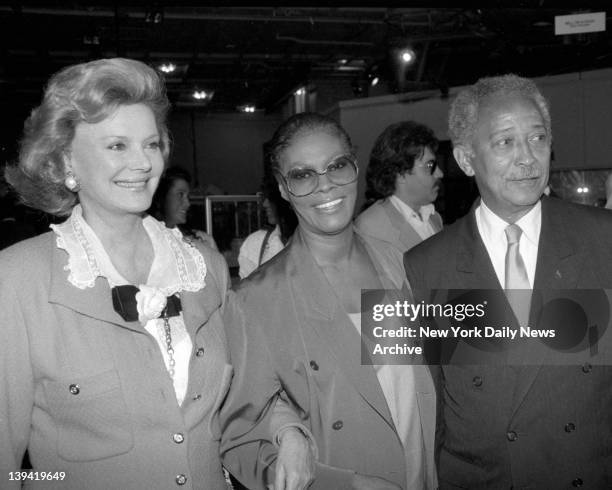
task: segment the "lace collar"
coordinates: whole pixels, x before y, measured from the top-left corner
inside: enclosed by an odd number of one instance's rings
[[[177,229],[167,229],[164,224],[147,215],[143,220],[143,225],[151,240],[154,251],[154,258],[146,285],[158,288],[167,296],[183,291],[198,291],[205,286],[206,267],[203,256],[194,246],[184,241],[181,232]],[[115,268],[99,239],[83,218],[81,206],[76,205],[71,215],[64,223],[50,226],[57,235],[56,246],[68,253],[68,262],[64,269],[69,272],[68,281],[77,288],[82,289],[94,286],[97,277],[103,277],[107,279],[111,288],[118,285],[129,284]]]

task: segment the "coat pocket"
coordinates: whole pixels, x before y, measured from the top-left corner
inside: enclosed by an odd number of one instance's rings
[[[45,386],[45,392],[49,405],[50,414],[57,427],[57,447],[58,455],[68,461],[91,461],[124,454],[133,448],[134,442],[132,423],[121,388],[119,377],[114,369],[93,376],[71,379],[60,382],[48,382]]]

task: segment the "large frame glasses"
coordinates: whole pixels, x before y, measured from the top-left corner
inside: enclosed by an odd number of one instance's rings
[[[344,154],[333,158],[327,165],[324,171],[320,172],[310,167],[299,167],[291,169],[284,176],[277,167],[275,172],[282,178],[289,193],[296,197],[304,197],[314,192],[319,187],[319,177],[325,174],[332,184],[340,186],[347,185],[356,181],[358,177],[358,169],[355,156],[348,154]]]

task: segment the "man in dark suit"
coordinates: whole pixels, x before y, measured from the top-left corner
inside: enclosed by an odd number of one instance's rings
[[[548,105],[533,82],[513,75],[483,79],[460,93],[450,107],[449,126],[455,159],[466,174],[475,178],[481,197],[468,215],[405,254],[404,262],[408,278],[415,291],[427,289],[524,289],[543,290],[612,288],[612,216],[605,210],[581,206],[541,196],[548,180],[551,148],[551,127]],[[446,365],[441,367],[439,388],[438,467],[440,489],[510,489],[612,488],[612,368],[608,365],[597,365],[587,354],[581,362],[563,366],[541,365],[518,366]]]
[[[367,171],[367,197],[378,199],[358,216],[355,222],[357,229],[363,234],[389,243],[402,253],[441,230],[442,221],[433,204],[437,197],[443,173],[437,165],[435,153],[439,142],[430,128],[414,121],[405,121],[390,125],[378,137],[372,150]]]

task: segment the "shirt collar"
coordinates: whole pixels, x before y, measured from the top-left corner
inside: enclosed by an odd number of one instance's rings
[[[160,288],[167,297],[180,291],[197,291],[205,286],[206,265],[202,256],[196,248],[184,241],[179,229],[167,229],[164,224],[147,215],[143,220],[143,225],[152,243],[154,251],[154,258],[146,285]],[[65,268],[69,272],[68,281],[73,285],[81,289],[94,286],[97,277],[105,277],[111,287],[128,283],[115,268],[98,237],[82,216],[81,205],[76,205],[71,215],[64,223],[50,226],[57,235],[56,245],[68,253],[68,263]]]
[[[509,224],[493,212],[485,203],[481,198],[478,210],[480,214],[480,224],[482,227],[482,232],[488,236],[494,242],[502,241],[506,243],[505,229]],[[541,226],[541,218],[542,214],[541,207],[541,201],[538,201],[528,212],[515,223],[521,228],[523,236],[534,245],[538,245]]]
[[[424,222],[428,222],[430,218],[435,212],[435,207],[433,203],[428,204],[420,207],[418,211],[416,211],[410,206],[403,201],[395,195],[391,195],[389,199],[392,203],[403,215],[412,216],[423,221]]]

